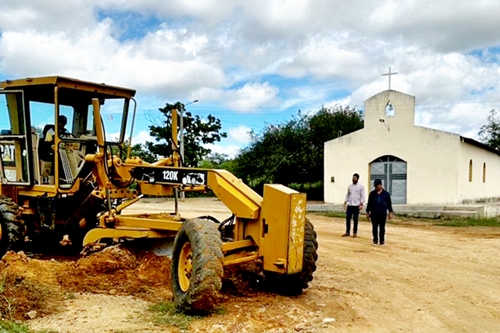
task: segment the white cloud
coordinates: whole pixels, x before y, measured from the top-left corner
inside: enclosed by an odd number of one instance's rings
[[[245,125],[241,125],[236,127],[230,128],[228,131],[228,137],[224,139],[218,144],[211,144],[203,145],[207,148],[211,150],[211,153],[225,154],[230,158],[235,158],[240,152],[242,148],[249,144],[250,140],[250,134],[251,128]]]
[[[0,68],[4,74],[8,73],[19,76],[34,76],[59,74],[70,75],[79,75],[83,79],[92,78],[97,81],[104,76],[102,72],[109,60],[109,52],[113,53],[119,49],[118,43],[110,37],[110,22],[104,21],[89,30],[83,30],[77,40],[64,32],[58,32],[20,31],[16,32],[10,31],[2,33],[0,41]]]
[[[351,96],[346,96],[348,97],[333,100],[325,104],[324,106],[328,108],[333,108],[338,105],[348,105],[352,106],[351,100]],[[359,110],[359,106],[355,106],[358,108]]]
[[[133,145],[138,144],[146,144],[144,143],[148,141],[151,142],[155,142],[155,138],[149,135],[149,132],[143,130],[133,137],[132,142]]]
[[[120,133],[118,132],[115,132],[111,133],[106,133],[106,141],[110,141],[112,142],[114,141],[118,141],[120,136]]]
[[[206,147],[210,149],[212,153],[224,154],[227,155],[230,159],[234,158],[239,154],[241,147],[237,145],[207,145]]]
[[[430,46],[434,49],[447,52],[454,50],[465,51],[486,46],[492,43],[498,43],[499,39],[495,31],[499,26],[497,14],[500,10],[500,4],[496,1],[458,2],[450,0],[437,2],[429,0],[400,3],[393,1],[384,1],[373,13],[370,18],[372,27],[383,36],[401,35],[417,44]]]
[[[250,133],[252,129],[250,127],[243,125],[239,125],[239,126],[231,128],[228,130],[228,134],[227,141],[233,142],[238,144],[241,146],[247,145],[250,141]]]
[[[92,26],[97,23],[94,14],[96,0],[76,0],[72,1],[60,0],[52,0],[48,2],[44,2],[27,0],[17,0],[15,1],[4,1],[0,2],[0,29],[3,31],[34,31],[57,32],[64,31],[68,33],[77,32]]]
[[[268,107],[277,105],[277,95],[280,89],[268,83],[246,83],[242,88],[228,90],[223,92],[224,98],[224,104],[231,109],[240,112],[256,112],[260,107],[264,106]]]
[[[354,41],[359,42],[359,38],[353,38],[352,34],[336,33],[326,35],[318,35],[309,39],[300,50],[297,51],[293,60],[283,64],[278,67],[278,72],[288,77],[294,78],[298,78],[306,76],[311,76],[318,80],[331,80],[337,77],[344,80],[357,72],[368,70],[370,64],[373,60],[367,52],[361,47],[355,47]]]
[[[122,43],[113,37],[113,22],[107,18],[91,28],[82,30],[78,36],[70,35],[65,32],[46,32],[32,31],[4,32],[0,39],[0,70],[5,75],[21,77],[25,76],[62,75],[76,77],[82,79],[132,87],[151,93],[166,93],[173,99],[182,97],[203,87],[212,87],[219,88],[226,85],[225,75],[220,68],[210,63],[210,59],[202,59],[197,55],[207,42],[206,37],[188,34],[182,30],[161,30],[150,34],[140,41],[130,41]]]
[[[387,78],[381,76],[389,66],[400,74],[392,77],[392,88],[416,96],[418,109],[417,120],[422,124],[472,134],[485,121],[489,109],[500,106],[500,57],[496,48],[500,45],[498,14],[500,10],[500,2],[487,0],[472,2],[444,0],[438,2],[428,0],[399,2],[392,0],[373,2],[354,0],[348,3],[338,0],[266,0],[221,2],[214,0],[187,1],[173,0],[166,4],[159,0],[78,0],[72,1],[54,0],[49,3],[26,0],[0,1],[0,78],[9,78],[58,74],[82,79],[135,88],[142,100],[169,101],[199,99],[212,105],[216,109],[255,113],[271,108],[281,111],[290,108],[308,111],[340,102],[363,108],[364,100],[387,88]]]

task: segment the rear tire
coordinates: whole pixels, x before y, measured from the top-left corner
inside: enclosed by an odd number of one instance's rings
[[[301,273],[299,273],[290,275],[278,274],[271,272],[265,272],[267,285],[274,291],[282,295],[293,296],[300,295],[304,289],[308,289],[308,283],[313,280],[313,274],[316,269],[316,262],[318,258],[317,249],[318,249],[317,234],[312,223],[307,218],[305,223],[304,242],[303,265]]]
[[[21,249],[24,239],[25,226],[23,221],[21,218],[21,212],[18,206],[10,197],[0,196],[0,258],[9,250],[17,251]]]
[[[186,313],[208,313],[213,309],[219,297],[219,292],[222,286],[223,268],[223,263],[222,242],[216,224],[210,221],[201,219],[195,219],[184,222],[177,234],[174,241],[174,247],[172,257],[172,267],[171,272],[172,290],[175,304]]]

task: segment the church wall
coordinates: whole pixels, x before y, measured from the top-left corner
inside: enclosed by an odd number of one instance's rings
[[[360,174],[360,182],[364,185],[368,193],[373,187],[369,179],[369,164],[374,160],[385,155],[392,155],[407,162],[407,204],[434,204],[457,203],[459,199],[458,194],[458,181],[457,177],[459,164],[460,137],[454,134],[414,126],[398,128],[395,124],[389,131],[380,123],[378,129],[372,126],[325,143],[325,202],[337,204],[343,203],[347,187],[351,182],[352,174],[356,172]],[[330,177],[335,177],[333,183]]]
[[[359,182],[367,188],[367,181],[369,178],[369,170],[366,161],[366,150],[364,142],[364,135],[356,135],[362,134],[363,129],[356,132],[346,135],[334,140],[329,141],[325,143],[324,164],[324,201],[330,203],[340,204],[344,202],[347,186],[351,183],[352,175],[357,172],[360,176]]]
[[[463,141],[460,135],[414,125],[415,97],[392,90],[388,90],[371,97],[365,101],[365,120],[363,129],[325,143],[324,178],[324,198],[327,203],[340,204],[344,202],[344,198],[353,173],[359,173],[361,183],[365,186],[367,194],[373,187],[370,181],[370,163],[374,160],[386,155],[391,155],[407,162],[406,198],[407,204],[453,204],[483,201],[491,199],[500,199],[500,156],[482,148]],[[472,159],[472,181],[469,181],[469,163]],[[486,177],[483,183],[483,165],[486,165]],[[389,103],[393,108],[393,113],[387,113]]]
[[[411,168],[408,166],[408,183],[412,182],[408,187],[408,204],[455,204],[459,203],[459,180],[457,176],[459,172],[460,146],[460,136],[455,134],[423,127],[413,126],[417,133],[415,142],[410,146],[413,146],[413,162]]]
[[[373,187],[369,180],[369,164],[374,160],[385,155],[392,155],[407,162],[407,204],[439,204],[458,203],[460,199],[459,192],[459,181],[458,177],[460,161],[460,136],[455,134],[431,129],[414,125],[414,117],[415,97],[391,90],[379,93],[365,101],[365,127],[358,131],[325,143],[324,179],[325,189],[325,202],[338,204],[343,203],[347,187],[351,181],[352,174],[356,172],[361,176],[360,182],[365,185],[368,193]],[[392,105],[394,112],[394,116],[388,116],[386,112],[388,103]]]
[[[365,114],[364,121],[366,129],[374,129],[377,131],[382,127],[390,128],[396,126],[414,126],[414,117],[415,97],[395,91],[391,90],[379,93],[365,101]],[[386,116],[386,107],[389,102],[392,106],[394,111],[394,116]]]
[[[465,142],[464,141],[461,145],[460,167],[459,172],[460,201],[465,203],[472,202],[482,202],[494,199],[498,200],[500,197],[500,156],[481,148]],[[472,176],[470,179],[469,166],[472,160]],[[483,166],[485,166],[485,177],[483,183]]]
[[[370,157],[366,163],[370,163],[373,159],[385,155],[393,155],[407,162],[407,204],[432,204],[457,203],[459,199],[458,184],[457,178],[459,163],[460,136],[455,134],[414,125],[415,119],[415,97],[392,90],[388,90],[380,93],[368,99],[365,103],[366,116],[365,114],[366,134],[370,137],[376,137],[380,140],[379,145],[384,148]],[[393,108],[393,116],[387,116],[387,106],[390,102]]]

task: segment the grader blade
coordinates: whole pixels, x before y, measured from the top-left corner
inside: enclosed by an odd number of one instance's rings
[[[153,252],[155,255],[160,256],[166,256],[170,258],[172,258],[174,239],[172,238],[166,238],[162,239],[156,239],[148,240],[149,245],[146,250]]]

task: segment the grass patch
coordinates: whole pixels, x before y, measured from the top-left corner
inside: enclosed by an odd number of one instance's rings
[[[476,218],[472,217],[462,218],[435,218],[437,219],[402,216],[396,216],[396,218],[391,220],[387,220],[387,223],[392,224],[413,224],[418,225],[422,224],[439,226],[458,227],[500,227],[500,218],[496,217],[486,218]],[[337,218],[345,218],[346,216],[345,212],[331,211],[327,211],[323,212],[313,212],[313,214]],[[366,214],[360,214],[359,219],[361,221],[366,221]]]
[[[171,326],[176,327],[182,330],[189,330],[191,323],[202,317],[196,316],[192,316],[184,314],[181,310],[177,308],[173,302],[160,302],[150,306],[149,310],[156,313],[156,316],[154,320],[155,324],[167,325]]]
[[[70,300],[75,299],[76,299],[76,295],[75,294],[70,292],[71,293],[67,293],[66,295],[66,299]]]
[[[435,221],[433,224],[441,226],[460,227],[472,227],[483,226],[496,227],[500,227],[500,222],[499,218],[465,218],[461,219],[448,219],[440,220],[439,222],[434,220],[429,221]]]
[[[21,323],[18,323],[11,321],[1,319],[0,322],[0,333],[58,333],[54,331],[51,331],[43,330],[41,331],[33,331],[29,329],[29,327]]]
[[[342,218],[346,218],[346,214],[345,212],[333,211],[320,211],[318,212],[310,212],[317,215],[320,215],[329,217]],[[361,213],[360,215],[362,215]]]
[[[223,307],[218,307],[213,310],[213,314],[220,315],[224,315],[228,313],[227,309]]]
[[[438,218],[434,219],[426,218],[404,217],[399,217],[395,220],[387,221],[387,223],[393,224],[422,225],[433,226],[456,227],[500,227],[500,219],[496,217],[488,218],[477,218],[473,217],[459,218]]]
[[[19,324],[11,321],[7,321],[2,319],[0,322],[0,333],[28,333],[30,332],[29,328],[25,325],[23,324]]]

